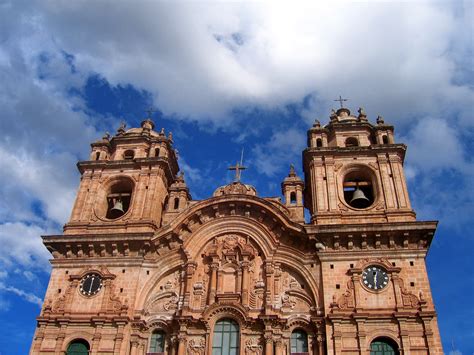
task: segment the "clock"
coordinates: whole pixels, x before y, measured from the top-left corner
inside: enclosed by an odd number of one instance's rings
[[[88,296],[92,296],[98,293],[102,287],[102,279],[100,275],[96,273],[91,273],[84,276],[84,277],[81,282],[80,287],[80,291],[83,295]]]
[[[370,289],[375,290],[382,290],[388,285],[389,277],[385,269],[379,266],[371,265],[364,269],[362,276],[362,281],[365,286]]]

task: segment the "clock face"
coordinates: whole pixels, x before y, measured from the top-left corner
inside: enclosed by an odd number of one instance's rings
[[[82,280],[80,286],[80,291],[83,295],[90,296],[94,295],[98,293],[102,287],[102,280],[101,276],[95,273],[90,273],[92,274],[87,274]]]
[[[376,290],[380,290],[384,288],[388,285],[389,277],[384,269],[378,266],[370,266],[363,270],[362,276],[362,280],[365,286],[370,289]]]

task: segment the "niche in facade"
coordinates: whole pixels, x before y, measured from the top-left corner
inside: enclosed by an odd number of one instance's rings
[[[132,150],[126,150],[123,154],[124,159],[127,160],[132,160],[134,158],[135,152]]]
[[[359,143],[357,138],[355,137],[348,137],[345,141],[345,146],[348,147],[354,147],[359,146]]]
[[[125,214],[128,210],[130,206],[131,197],[132,197],[133,186],[131,181],[127,179],[123,179],[118,181],[111,185],[109,191],[107,195],[107,209],[106,218],[111,219],[115,219],[120,217]]]
[[[363,209],[369,207],[374,203],[375,197],[375,193],[371,175],[367,170],[362,169],[358,169],[349,172],[345,175],[343,185],[343,190],[345,202],[350,206],[357,209]]]

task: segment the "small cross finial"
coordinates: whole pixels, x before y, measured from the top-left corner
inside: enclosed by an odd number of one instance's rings
[[[147,117],[145,118],[150,119],[151,119],[151,115],[155,112],[158,112],[151,107],[150,108],[144,111],[145,112],[147,113]]]
[[[348,99],[344,99],[340,96],[342,95],[339,95],[339,99],[334,100],[334,101],[338,101],[340,104],[341,108],[343,108],[343,102],[348,101]]]
[[[241,174],[242,170],[248,169],[246,167],[242,165],[243,163],[243,154],[244,150],[242,148],[241,159],[240,164],[238,161],[235,166],[231,166],[227,169],[230,170],[235,170],[236,174],[235,175],[234,181],[236,182],[240,182]]]

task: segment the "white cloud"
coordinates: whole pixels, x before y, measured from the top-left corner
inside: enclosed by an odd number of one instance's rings
[[[35,304],[41,307],[42,303],[43,303],[42,299],[33,294],[17,288],[15,287],[6,285],[2,282],[0,282],[0,291],[4,291],[12,293],[22,298],[28,302]],[[1,308],[5,307],[5,305],[0,305]]]
[[[42,243],[40,235],[48,234],[49,230],[46,230],[34,225],[30,225],[18,223],[8,223],[0,224],[0,242],[2,246],[0,249],[0,264],[3,269],[9,268],[15,266],[20,266],[32,270],[41,270],[45,271],[49,270],[49,264],[48,260],[51,256]]]
[[[420,169],[427,171],[439,168],[444,169],[452,168],[461,170],[465,169],[465,161],[461,138],[455,128],[451,126],[447,120],[439,118],[432,118],[428,117],[418,121],[409,132],[408,137],[400,139],[408,145],[408,154],[410,163]]]
[[[253,152],[254,159],[251,162],[253,166],[257,167],[258,171],[268,176],[274,176],[281,171],[285,163],[288,163],[288,170],[289,168],[289,164],[299,162],[301,153],[306,142],[305,136],[304,132],[291,128],[286,131],[279,131],[274,133],[268,142],[256,145]]]
[[[391,114],[394,121],[406,120],[403,116],[431,111],[438,112],[449,106],[456,106],[462,112],[467,111],[474,95],[468,85],[455,85],[452,80],[460,62],[458,52],[466,53],[470,45],[463,26],[472,15],[472,7],[456,12],[452,5],[435,2],[401,3],[382,2],[376,3],[344,2],[328,5],[315,2],[288,3],[284,2],[227,4],[142,2],[137,3],[104,1],[92,3],[84,1],[64,2],[38,2],[30,13],[45,32],[50,33],[59,47],[76,56],[78,68],[100,72],[112,83],[131,83],[153,93],[159,107],[166,113],[176,113],[198,119],[209,119],[220,125],[230,125],[229,116],[221,116],[236,106],[254,104],[276,106],[299,100],[307,94],[316,92],[320,101],[326,105],[313,108],[315,114],[326,114],[334,96],[341,94],[351,97],[351,106],[364,105],[368,112]]]

